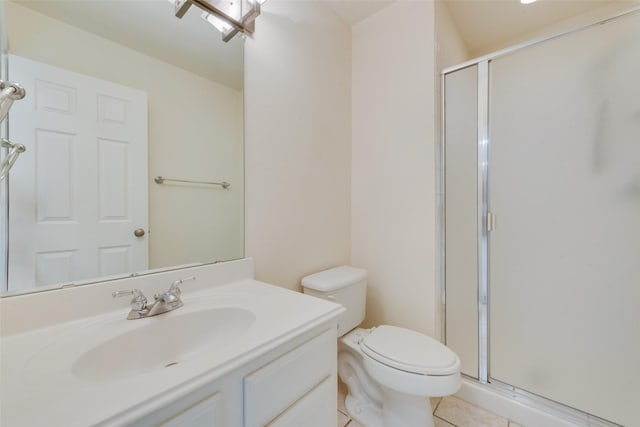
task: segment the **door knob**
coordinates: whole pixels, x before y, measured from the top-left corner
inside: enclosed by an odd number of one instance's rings
[[[139,228],[134,231],[134,235],[137,237],[143,237],[145,234],[145,230],[143,228]]]

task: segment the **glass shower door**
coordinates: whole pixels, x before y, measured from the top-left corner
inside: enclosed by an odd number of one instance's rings
[[[445,268],[447,303],[445,314],[446,336],[446,344],[461,358],[461,372],[476,379],[479,375],[479,363],[478,316],[477,311],[478,297],[477,216],[477,164],[478,66],[474,65],[446,76],[444,82],[446,96],[445,101],[445,115],[447,119],[444,128],[446,138],[445,189],[445,227],[446,245]]]
[[[495,216],[495,229],[489,235],[489,377],[626,426],[640,425],[637,405],[640,400],[640,140],[640,14],[635,14],[502,56],[490,62],[489,121],[489,209]]]

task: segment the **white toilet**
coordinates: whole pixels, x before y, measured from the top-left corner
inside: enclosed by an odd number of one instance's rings
[[[428,397],[454,394],[460,388],[460,360],[456,354],[435,339],[411,330],[385,325],[368,329],[355,328],[364,320],[367,271],[347,266],[341,266],[302,278],[304,293],[342,304],[347,309],[338,320],[338,375],[348,388],[345,404],[350,416],[365,427],[430,427],[434,426],[430,403]]]

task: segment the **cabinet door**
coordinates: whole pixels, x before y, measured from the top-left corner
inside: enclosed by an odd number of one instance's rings
[[[206,427],[223,426],[220,411],[220,405],[221,393],[215,393],[209,396],[160,423],[159,426],[164,427]]]
[[[337,343],[335,329],[330,329],[313,338],[290,352],[278,358],[254,372],[244,378],[244,418],[246,427],[260,427],[266,425],[280,415],[284,411],[328,378],[336,375]],[[335,410],[337,398],[326,403]]]
[[[310,427],[323,427],[332,426],[337,424],[337,412],[335,407],[330,403],[336,401],[336,397],[337,381],[336,376],[331,376],[302,398],[284,412],[272,422],[268,424],[268,427],[297,427],[301,426]]]

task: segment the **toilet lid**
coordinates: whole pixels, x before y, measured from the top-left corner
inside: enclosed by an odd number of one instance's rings
[[[455,353],[435,339],[414,331],[398,327],[384,325],[376,328],[362,341],[361,348],[365,354],[379,362],[397,369],[409,372],[426,375],[450,375],[456,373],[459,369],[459,359]]]

